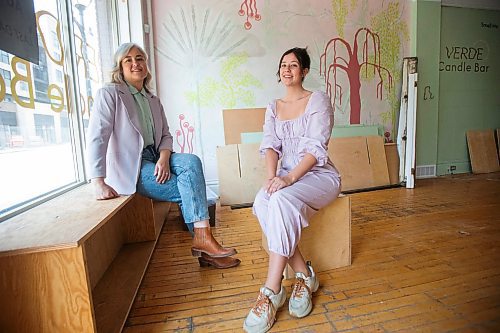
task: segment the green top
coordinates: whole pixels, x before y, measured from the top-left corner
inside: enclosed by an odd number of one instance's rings
[[[149,102],[146,96],[146,93],[144,88],[140,91],[131,85],[127,83],[129,90],[133,96],[136,104],[139,118],[141,125],[141,134],[143,138],[144,142],[144,147],[154,144],[154,134],[153,136],[154,126],[150,107]]]

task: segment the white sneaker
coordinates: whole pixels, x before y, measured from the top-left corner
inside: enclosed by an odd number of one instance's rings
[[[286,291],[282,285],[280,291],[277,295],[270,289],[266,287],[262,287],[254,307],[250,311],[245,320],[243,327],[246,332],[251,333],[262,333],[266,332],[271,328],[275,321],[277,310],[286,302]]]
[[[312,293],[316,292],[319,286],[319,282],[313,270],[312,266],[308,263],[307,267],[308,267],[310,273],[310,277],[306,277],[303,273],[300,272],[295,274],[296,280],[292,288],[292,294],[289,301],[289,311],[290,315],[294,317],[301,318],[307,316],[311,312],[312,308]]]

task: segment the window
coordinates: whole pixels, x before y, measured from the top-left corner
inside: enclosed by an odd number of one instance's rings
[[[9,58],[9,54],[8,53],[1,50],[0,51],[0,62],[7,64],[10,64]]]
[[[85,183],[83,148],[84,144],[84,131],[88,124],[89,112],[96,91],[103,83],[104,74],[109,70],[108,63],[104,67],[100,60],[112,61],[112,46],[111,1],[83,0],[34,0],[39,46],[39,63],[35,64],[0,50],[0,72],[6,91],[0,91],[0,181],[2,192],[10,195],[0,195],[0,222],[42,200],[47,200],[61,191]],[[73,17],[71,24],[60,21],[65,17]],[[11,81],[15,83],[12,92],[10,88]],[[0,83],[0,89],[4,89],[4,85]],[[75,71],[72,64],[77,64]]]
[[[41,102],[48,103],[49,101],[48,94],[47,94],[49,86],[48,81],[49,83],[49,78],[47,70],[47,58],[45,50],[42,45],[43,45],[43,41],[39,38],[39,61],[38,65],[33,65],[33,75],[34,81],[35,95],[36,101]]]
[[[63,81],[63,74],[61,70],[57,70],[55,71],[56,77],[56,81],[60,83],[64,82]]]
[[[50,115],[34,114],[35,133],[38,139],[45,144],[53,144],[57,143],[55,136],[55,131],[54,116]]]
[[[16,113],[12,112],[0,111],[0,123],[3,125],[8,126],[12,126],[16,127],[17,125],[17,120]]]
[[[19,83],[19,89],[23,92],[28,92],[28,86],[27,82],[22,81],[20,82]]]
[[[12,142],[11,139],[13,135],[17,135],[19,131],[18,132],[16,113],[14,112],[0,111],[0,150],[10,146]]]
[[[51,31],[50,35],[51,35],[50,43],[52,44],[52,48],[54,49],[58,49],[59,47],[59,39],[56,31]]]
[[[47,62],[47,58],[45,48],[43,47],[43,43],[40,39],[39,42],[39,61],[38,65],[33,65],[33,75],[36,82],[36,80],[48,82]]]
[[[49,99],[47,93],[49,85],[46,83],[49,81],[43,81],[35,80],[34,83],[35,91],[36,101],[41,102],[48,103]]]
[[[6,87],[6,91],[10,91],[11,78],[11,74],[9,70],[3,69],[0,68],[0,74],[2,78],[4,81]]]

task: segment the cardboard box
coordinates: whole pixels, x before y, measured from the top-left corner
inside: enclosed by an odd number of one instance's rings
[[[257,193],[262,186],[266,177],[265,159],[259,155],[259,148],[260,144],[255,143],[253,144],[234,144],[221,147],[217,147],[216,152],[218,164],[219,188],[220,201],[221,205],[232,205],[247,206],[252,204]]]
[[[331,203],[324,207],[313,216],[308,227],[302,230],[302,237],[299,243],[299,248],[305,260],[311,262],[315,272],[321,272],[337,268],[351,265],[351,206],[350,197],[341,195]],[[288,264],[284,271],[284,275],[286,279],[294,277],[294,272]],[[268,248],[267,239],[262,232],[262,246],[268,252]]]

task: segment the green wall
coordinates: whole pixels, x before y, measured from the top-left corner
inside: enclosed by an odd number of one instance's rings
[[[437,176],[451,173],[450,166],[456,166],[454,173],[471,172],[465,134],[467,130],[494,128],[500,128],[500,11],[450,7],[442,7],[440,1],[419,0],[417,10],[417,49],[419,81],[418,86],[417,117],[417,137],[416,148],[417,166],[428,165],[437,165]]]
[[[438,174],[447,174],[451,165],[455,165],[458,172],[471,172],[466,140],[466,131],[479,129],[500,128],[500,11],[450,7],[443,7],[441,22],[441,47],[438,143]]]
[[[438,133],[439,79],[439,60],[440,38],[441,16],[441,5],[440,1],[418,1],[417,16],[417,39],[418,75],[417,125],[416,132],[416,151],[417,165],[437,165]]]

